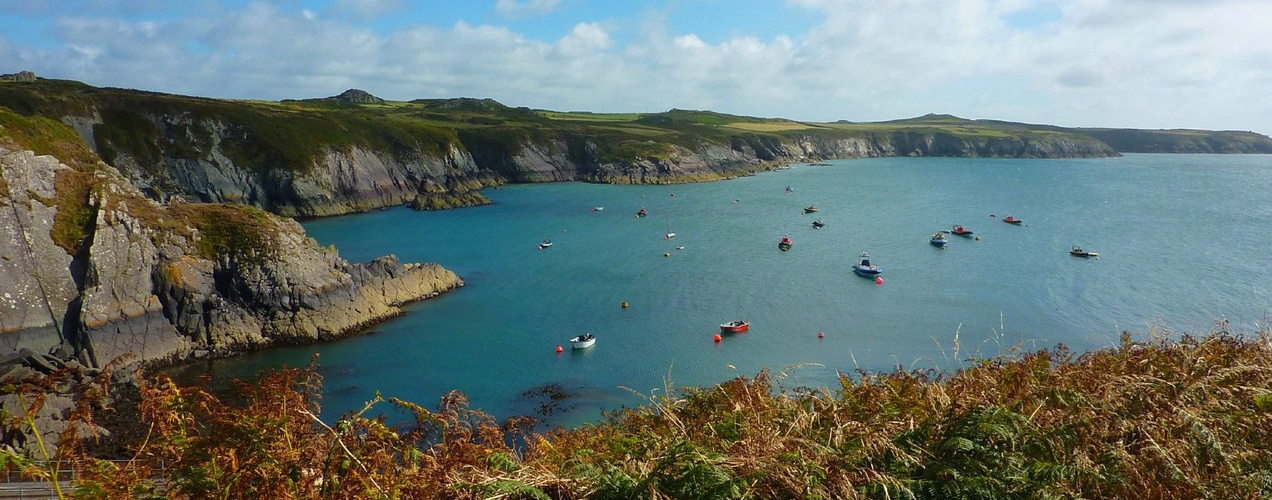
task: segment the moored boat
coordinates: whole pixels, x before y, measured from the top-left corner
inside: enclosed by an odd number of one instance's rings
[[[812,227],[819,229],[825,226],[825,222],[821,219],[818,219],[812,223]]]
[[[1008,215],[1001,220],[1007,223],[1019,225],[1023,223],[1023,221],[1014,217],[1015,216]]]
[[[872,276],[880,274],[883,271],[878,267],[871,263],[869,253],[861,252],[859,263],[852,266],[855,273],[864,276]]]
[[[554,244],[553,243],[550,239],[544,239],[539,246],[541,249],[550,247]]]
[[[792,247],[793,243],[791,239],[787,236],[783,236],[778,244],[778,248],[782,251],[788,251]]]
[[[592,212],[596,212],[603,211],[605,207],[601,206],[593,206],[591,210]]]
[[[647,216],[648,214],[645,208],[642,207],[636,214],[637,219],[638,218]]]
[[[804,214],[815,213],[819,211],[819,210],[815,205],[811,205],[803,209]]]
[[[1083,250],[1080,246],[1074,245],[1070,252],[1071,255],[1081,257],[1098,257],[1098,252],[1092,252]]]
[[[961,236],[971,236],[974,232],[967,230],[963,225],[955,224],[951,230],[950,233]]]
[[[749,328],[749,322],[741,320],[737,320],[725,323],[724,323],[719,326],[722,333],[735,333],[747,331]]]
[[[586,333],[569,339],[573,349],[583,349],[592,347],[596,341],[596,337],[590,333]]]
[[[944,231],[939,231],[933,235],[930,239],[930,244],[937,247],[943,247],[949,242],[945,235]]]

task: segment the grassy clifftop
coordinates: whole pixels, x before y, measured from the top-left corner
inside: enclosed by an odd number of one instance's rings
[[[651,149],[632,145],[651,142],[678,145],[693,149],[703,142],[729,146],[737,139],[784,142],[808,135],[836,138],[858,137],[865,133],[937,133],[973,140],[989,137],[1035,138],[1067,135],[1088,140],[1085,134],[1061,129],[995,122],[920,120],[868,123],[805,123],[788,120],[738,116],[706,111],[673,110],[661,113],[602,114],[581,112],[559,112],[509,107],[489,99],[420,99],[411,101],[356,104],[329,98],[277,102],[210,99],[121,89],[92,87],[78,82],[41,79],[33,83],[0,83],[0,105],[23,115],[39,115],[59,120],[69,116],[98,117],[103,121],[94,127],[106,145],[100,152],[109,163],[119,151],[152,163],[158,155],[206,148],[198,139],[209,134],[200,129],[205,121],[223,123],[237,131],[229,148],[235,161],[266,168],[307,169],[323,147],[338,149],[359,146],[406,155],[419,150],[439,155],[452,145],[463,145],[460,135],[533,142],[584,137],[616,160],[633,162],[643,159]],[[142,122],[142,115],[186,116],[188,131],[156,130]]]
[[[98,88],[76,82],[39,79],[32,82],[0,82],[0,107],[13,116],[69,125],[89,148],[156,200],[176,196],[205,202],[244,203],[285,215],[324,216],[408,204],[424,209],[483,203],[471,188],[502,183],[577,180],[616,183],[673,183],[736,177],[791,162],[871,156],[946,156],[1044,158],[1117,156],[1115,147],[1138,152],[1272,152],[1272,139],[1252,133],[1076,129],[937,115],[874,123],[817,123],[677,109],[659,113],[619,113],[559,112],[507,106],[490,99],[458,98],[386,102],[359,90],[331,98],[273,101],[211,99],[113,88]]]

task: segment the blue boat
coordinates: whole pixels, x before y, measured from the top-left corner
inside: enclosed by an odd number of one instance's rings
[[[855,273],[862,276],[872,276],[880,274],[883,270],[871,263],[868,253],[864,252],[860,255],[860,262],[852,266]]]
[[[945,232],[941,231],[936,233],[930,238],[930,243],[934,246],[939,247],[943,247],[949,242],[944,233]]]

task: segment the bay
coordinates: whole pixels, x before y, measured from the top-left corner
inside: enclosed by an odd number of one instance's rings
[[[495,417],[528,414],[551,424],[576,425],[674,387],[704,386],[770,369],[784,388],[838,387],[838,374],[895,369],[958,369],[972,358],[1064,345],[1081,352],[1116,345],[1123,329],[1141,339],[1153,332],[1208,332],[1215,320],[1227,320],[1234,331],[1250,333],[1266,326],[1272,279],[1272,156],[1131,155],[1110,159],[1026,159],[888,158],[841,160],[718,182],[682,185],[626,186],[574,183],[515,185],[484,191],[493,205],[425,213],[402,208],[304,222],[307,232],[323,245],[335,244],[343,257],[358,263],[392,252],[405,261],[438,262],[464,277],[467,287],[408,307],[405,316],[377,325],[370,334],[326,344],[276,349],[195,367],[220,379],[249,378],[262,369],[303,365],[317,352],[324,377],[324,418],[361,407],[376,391],[431,407],[447,391],[458,390]],[[854,275],[850,267],[864,250],[884,269],[882,285]],[[958,223],[975,232],[973,238],[952,237],[944,251],[927,244],[929,236]],[[714,341],[720,322],[750,320],[751,331]],[[568,395],[550,415],[538,414],[548,401],[541,388],[554,385]],[[598,336],[595,348],[572,352],[567,339],[588,331]],[[1067,253],[1074,244],[1101,254],[1097,260],[1072,257]],[[795,242],[788,253],[776,248],[784,234]],[[1020,227],[1000,221],[1008,213],[1025,221]],[[822,230],[810,225],[818,217],[827,223]],[[809,204],[820,208],[817,214],[802,214]],[[650,216],[633,216],[643,206]]]

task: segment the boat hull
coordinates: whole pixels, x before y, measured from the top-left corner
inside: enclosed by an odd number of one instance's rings
[[[882,270],[878,268],[873,266],[867,267],[859,265],[854,265],[853,269],[855,273],[861,276],[873,276],[881,274]]]
[[[576,337],[570,340],[573,349],[584,349],[592,347],[596,341],[595,337],[588,339],[583,339],[580,337]]]
[[[784,243],[780,243],[779,242],[778,247],[781,251],[788,251],[791,247],[793,245]]]
[[[947,240],[941,239],[943,240],[930,240],[930,244],[937,247],[944,247],[948,242],[948,240]]]
[[[733,323],[720,324],[720,329],[721,333],[737,333],[749,330],[749,322],[733,322]]]

